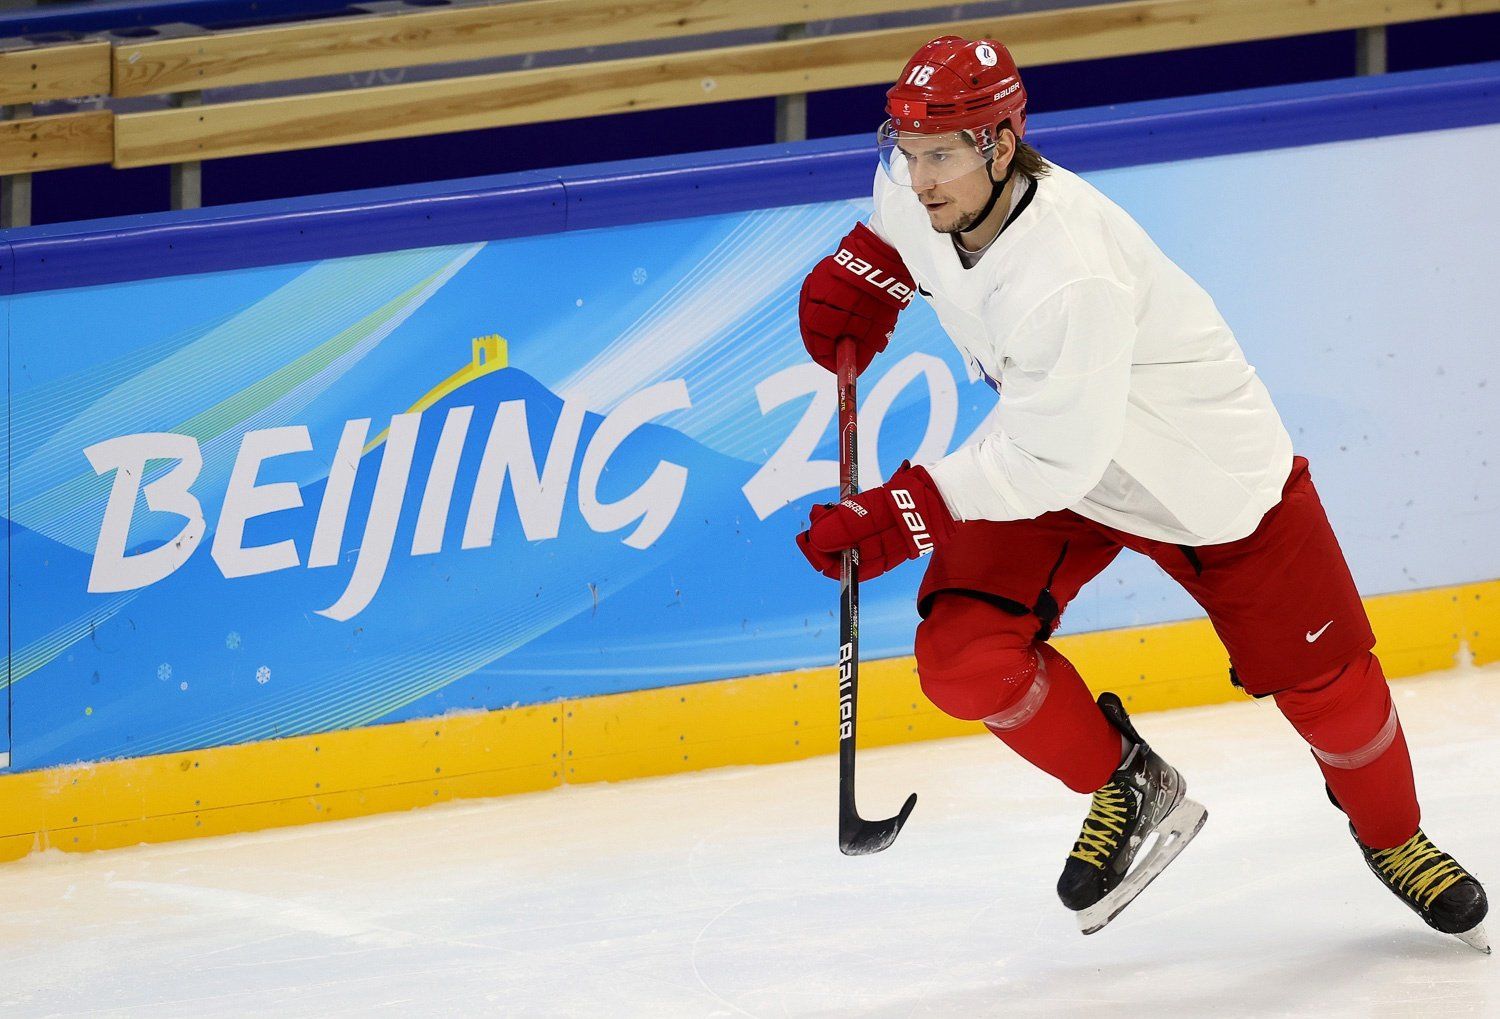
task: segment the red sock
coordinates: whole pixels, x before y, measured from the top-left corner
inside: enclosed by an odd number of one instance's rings
[[[1421,820],[1408,748],[1378,659],[1368,652],[1342,668],[1274,696],[1279,707],[1310,746],[1331,792],[1351,821],[1361,842],[1373,849],[1385,849],[1401,845],[1415,833]]]
[[[1120,764],[1122,753],[1122,735],[1107,721],[1074,666],[1048,643],[1036,641],[1032,646],[1039,660],[1032,683],[1011,704],[984,719],[986,726],[1020,756],[1055,777],[1077,792],[1090,793],[1102,787]]]
[[[1337,769],[1319,760],[1319,766],[1334,796],[1349,817],[1361,842],[1373,849],[1387,849],[1401,845],[1417,831],[1420,823],[1420,810],[1415,792],[1413,772],[1405,737],[1398,725],[1394,740],[1387,751],[1369,765],[1355,769]]]
[[[1122,738],[1099,709],[1073,665],[1048,644],[1031,639],[1037,628],[1035,617],[1009,613],[983,599],[945,592],[934,599],[929,615],[918,627],[915,648],[921,685],[928,698],[948,715],[967,720],[981,720],[1016,753],[1078,792],[1091,793],[1104,785],[1121,760]]]

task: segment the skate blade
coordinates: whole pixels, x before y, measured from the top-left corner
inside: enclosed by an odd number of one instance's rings
[[[1481,923],[1465,932],[1457,933],[1453,935],[1477,951],[1487,955],[1491,954],[1491,946],[1483,924]]]
[[[1156,841],[1147,854],[1136,863],[1121,884],[1098,902],[1078,913],[1080,929],[1086,935],[1095,933],[1107,925],[1135,899],[1181,852],[1202,828],[1207,818],[1207,811],[1202,805],[1185,797],[1166,817],[1156,831]]]

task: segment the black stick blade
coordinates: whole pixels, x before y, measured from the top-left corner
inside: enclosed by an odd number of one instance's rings
[[[914,792],[907,799],[898,814],[892,818],[876,821],[865,820],[852,812],[841,819],[839,841],[841,851],[847,856],[866,855],[883,851],[893,843],[915,806],[918,797]]]

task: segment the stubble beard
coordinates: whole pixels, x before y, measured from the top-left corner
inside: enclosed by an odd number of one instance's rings
[[[934,223],[933,227],[937,232],[952,235],[968,232],[976,226],[979,216],[979,211],[975,210],[961,215],[953,224],[945,226]]]

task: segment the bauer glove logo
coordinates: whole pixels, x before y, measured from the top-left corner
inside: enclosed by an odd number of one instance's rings
[[[918,556],[929,554],[933,549],[934,545],[922,516],[916,509],[915,501],[907,489],[892,489],[891,494],[898,509],[902,510],[901,517],[903,522],[908,529],[917,551]]]
[[[879,291],[883,291],[903,304],[909,304],[913,297],[913,290],[895,278],[881,271],[863,259],[856,257],[846,248],[841,247],[834,257],[835,263],[846,269],[854,275],[863,279]]]

